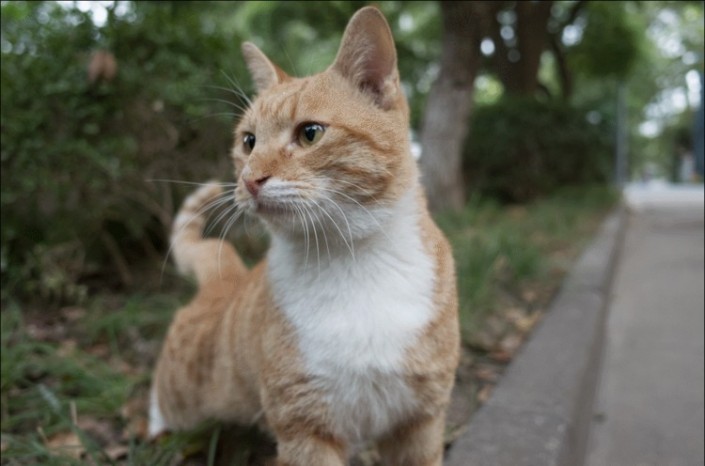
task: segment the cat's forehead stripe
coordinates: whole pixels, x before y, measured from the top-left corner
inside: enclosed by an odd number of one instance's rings
[[[272,92],[258,99],[256,103],[257,111],[270,117],[288,115],[289,119],[295,119],[296,117],[299,104],[310,82],[309,80],[297,80],[284,86],[277,92]]]

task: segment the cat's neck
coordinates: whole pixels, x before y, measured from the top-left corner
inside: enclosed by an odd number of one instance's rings
[[[336,218],[325,217],[323,226],[315,229],[311,226],[303,231],[291,232],[273,230],[270,256],[270,260],[286,260],[304,267],[323,267],[338,262],[354,263],[369,254],[375,254],[382,250],[401,252],[407,243],[420,244],[420,228],[421,218],[426,212],[419,195],[419,187],[412,187],[397,200],[388,206],[378,207],[355,208],[348,212],[341,211],[340,217]]]

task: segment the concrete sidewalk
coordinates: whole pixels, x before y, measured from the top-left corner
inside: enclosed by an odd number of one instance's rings
[[[626,197],[632,211],[613,288],[613,297],[608,310],[605,353],[586,464],[590,466],[695,466],[704,464],[705,376],[703,362],[705,334],[703,191],[636,188],[627,189]]]
[[[631,186],[625,190],[626,210],[617,211],[607,221],[571,271],[547,315],[495,388],[492,397],[473,417],[464,435],[453,444],[446,461],[446,466],[580,466],[686,466],[703,464],[703,416],[704,408],[703,329],[703,187]]]

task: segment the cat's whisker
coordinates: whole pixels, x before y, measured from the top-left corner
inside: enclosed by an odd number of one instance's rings
[[[218,206],[223,202],[221,198],[224,193],[221,193],[214,199],[201,206],[179,227],[177,231],[172,231],[170,237],[174,238],[182,234],[184,230],[190,226],[192,222],[198,219],[210,210]],[[160,277],[160,283],[162,283],[165,271],[166,271],[166,266],[175,246],[174,241],[170,240],[168,248],[161,266]],[[209,183],[195,183],[203,186]]]
[[[202,186],[216,184],[223,188],[233,187],[233,188],[237,186],[237,183],[231,182],[220,182],[216,181],[204,182],[194,182],[178,180],[166,179],[159,179],[152,178],[148,179],[145,179],[145,181],[150,182],[159,182],[179,184],[201,187]]]
[[[380,223],[378,219],[372,214],[368,208],[363,205],[358,201],[349,195],[341,191],[330,188],[318,187],[319,190],[325,192],[329,192],[343,197],[351,201],[360,207],[372,220],[379,228],[380,232],[391,242],[392,241],[387,234],[384,228]],[[342,181],[341,179],[336,181]],[[378,205],[380,203],[377,201]]]
[[[331,253],[330,251],[329,242],[327,238],[326,228],[321,228],[321,229],[326,247],[328,258],[329,263],[331,263],[332,259]],[[315,210],[312,209],[314,208],[309,207],[309,209],[314,217],[319,220],[317,225],[321,225],[320,218],[317,214]]]
[[[205,87],[207,87],[215,89],[224,91],[232,94],[239,99],[243,101],[245,105],[242,106],[244,110],[247,110],[251,104],[251,101],[247,97],[243,95],[244,93],[240,90],[235,90],[231,88],[226,87],[209,85]]]
[[[241,214],[238,212],[239,206],[233,202],[230,196],[224,200],[224,202],[218,207],[221,207],[226,204],[230,204],[226,209],[217,216],[215,220],[211,221],[209,226],[204,233],[207,237],[220,222],[227,218],[229,222],[233,215],[239,216]],[[222,234],[222,227],[221,232]]]
[[[215,98],[204,98],[200,99],[197,100],[200,100],[210,102],[216,102],[223,103],[229,106],[234,108],[239,111],[243,113],[247,111],[247,107],[245,107],[234,102],[225,99]]]
[[[233,87],[233,90],[239,94],[248,104],[249,107],[251,107],[253,103],[251,99],[245,94],[237,79],[231,77],[223,70],[220,71]]]
[[[226,236],[228,235],[230,228],[232,228],[237,220],[242,214],[243,210],[238,210],[236,204],[235,214],[231,216],[231,217],[226,224],[222,232],[221,231],[220,241],[218,249],[218,269],[220,275],[221,267],[221,260],[223,243],[226,241]]]
[[[294,75],[299,76],[299,74],[296,68],[296,66],[292,60],[286,48],[287,47],[282,46],[282,50],[284,53],[286,57],[289,62],[294,73]]]
[[[339,209],[343,218],[347,224],[350,237],[350,241],[347,240],[343,232],[335,220],[327,211],[327,210],[314,201],[314,205],[329,218],[332,223],[340,235],[341,238],[350,251],[353,262],[355,259],[354,247],[353,244],[352,231],[345,215],[344,211],[331,199],[327,196],[323,196],[322,199],[323,200],[330,202]]]
[[[340,179],[336,179],[336,183],[342,183],[347,185],[361,192],[365,192],[365,188],[355,183],[346,180]],[[338,194],[345,196],[352,201],[356,203],[361,207],[365,208],[360,202],[353,198],[343,191],[332,189],[334,188],[326,188],[333,191]],[[375,205],[381,205],[380,201],[374,196],[367,194],[366,195],[372,199]]]
[[[213,205],[209,206],[209,209],[215,210],[219,209],[224,206],[226,206],[232,202],[232,196],[226,192],[220,196],[217,200],[213,201]],[[209,220],[209,224],[203,234],[207,236],[210,235],[223,218],[229,214],[230,210],[228,207],[225,212],[221,212],[214,220]]]
[[[301,223],[304,232],[305,248],[306,250],[304,264],[304,269],[306,269],[308,265],[309,251],[310,242],[309,239],[309,230],[308,225],[303,215],[302,206],[294,204],[294,206],[297,212],[297,216]]]
[[[202,116],[189,119],[188,122],[191,125],[211,118],[222,117],[228,117],[233,120],[238,120],[242,115],[242,114],[231,112],[216,112],[214,113],[206,114]]]
[[[229,203],[231,203],[231,205],[217,216],[216,219],[210,222],[210,226],[206,229],[205,234],[208,235],[212,231],[214,227],[218,224],[225,218],[229,216],[233,211],[237,211],[238,205],[234,201],[234,189],[231,194],[226,195],[219,206],[220,207]]]
[[[316,222],[313,218],[309,209],[305,209],[305,212],[311,220],[312,228],[314,234],[314,238],[316,246],[317,264],[319,276],[320,274],[320,247],[318,238]]]

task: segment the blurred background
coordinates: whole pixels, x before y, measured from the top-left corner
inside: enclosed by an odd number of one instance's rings
[[[387,17],[395,37],[402,83],[411,105],[411,136],[432,211],[453,246],[457,266],[463,350],[445,441],[452,443],[473,411],[487,400],[499,377],[548,306],[577,255],[618,201],[623,186],[697,185],[702,199],[703,161],[703,1],[574,1],[200,2],[178,1],[0,1],[1,169],[0,282],[1,331],[0,449],[3,464],[206,464],[235,455],[249,465],[256,451],[247,433],[238,444],[218,428],[157,443],[146,442],[146,400],[152,367],[173,312],[194,290],[169,266],[167,238],[174,213],[184,196],[205,180],[235,181],[229,155],[233,128],[253,89],[240,52],[240,43],[251,39],[290,75],[302,76],[324,70],[334,58],[345,25],[357,8],[375,3]],[[249,263],[259,259],[267,245],[255,222],[244,219],[229,236]],[[353,464],[376,465],[370,455]]]
[[[172,213],[189,186],[156,180],[199,181],[232,176],[228,155],[233,125],[252,87],[238,47],[243,40],[253,40],[288,73],[302,76],[324,69],[334,57],[345,24],[354,11],[369,2],[112,2],[3,2],[1,27],[2,87],[2,296],[23,294],[61,300],[79,298],[94,281],[111,286],[133,285],[135,265],[145,259],[161,261]],[[397,43],[401,75],[412,109],[411,125],[432,207],[435,211],[459,209],[477,193],[505,203],[524,203],[564,186],[657,178],[685,183],[702,179],[702,131],[703,1],[378,2],[391,25]]]

